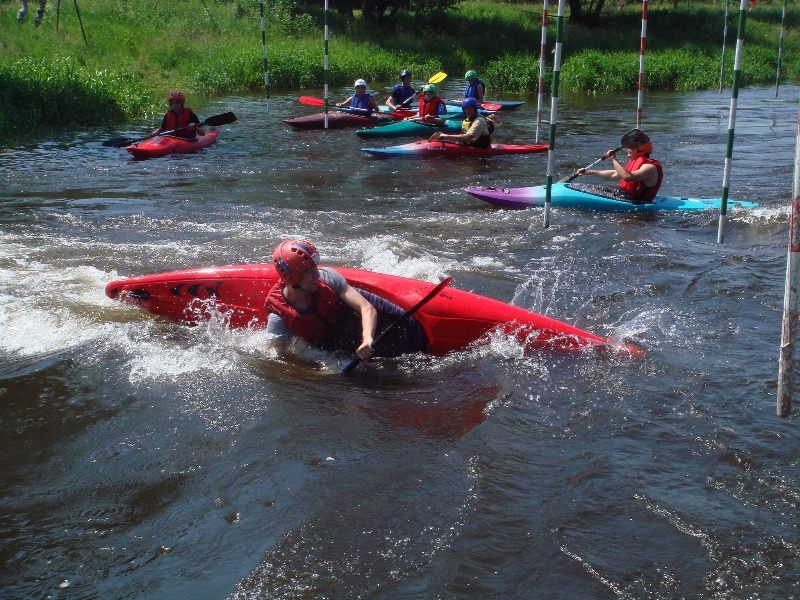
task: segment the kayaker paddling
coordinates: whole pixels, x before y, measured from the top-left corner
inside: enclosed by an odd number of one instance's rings
[[[270,290],[265,304],[268,315],[267,331],[279,347],[286,348],[295,336],[314,346],[329,350],[355,351],[358,358],[365,361],[374,356],[392,356],[424,350],[427,346],[427,339],[419,323],[410,318],[376,349],[372,347],[376,329],[380,324],[381,330],[404,313],[400,307],[372,294],[355,289],[338,273],[332,269],[318,267],[319,253],[313,244],[304,240],[287,240],[278,245],[273,254],[273,263],[281,281]]]
[[[150,134],[154,136],[166,131],[181,130],[175,131],[170,135],[187,139],[192,139],[200,135],[205,135],[205,131],[200,126],[201,122],[197,115],[189,108],[185,106],[185,95],[179,91],[175,91],[170,94],[168,99],[170,110],[165,115],[160,126]]]
[[[380,109],[375,100],[371,95],[366,92],[367,88],[367,82],[363,79],[359,79],[354,82],[355,93],[343,101],[336,104],[337,107],[348,107],[353,109],[362,110],[368,114],[373,112],[378,113]]]
[[[595,175],[608,179],[619,179],[619,190],[614,190],[614,195],[620,199],[636,203],[652,203],[660,188],[663,177],[663,170],[660,162],[650,157],[653,147],[650,138],[640,130],[635,129],[629,141],[623,136],[623,144],[627,152],[629,159],[628,163],[623,167],[616,157],[617,150],[608,150],[603,157],[611,160],[614,168],[606,170],[595,170],[582,168],[575,172],[578,176],[589,175]]]
[[[439,126],[443,126],[445,122],[440,115],[446,115],[447,109],[444,100],[437,96],[437,90],[435,85],[428,84],[423,87],[423,96],[420,100],[418,110],[418,116],[410,118],[422,119],[427,123],[433,124]]]
[[[408,99],[416,95],[416,91],[411,84],[412,72],[405,68],[400,74],[400,79],[401,83],[394,86],[390,96],[387,100],[386,103],[390,110],[396,110]]]
[[[491,135],[492,131],[486,118],[478,114],[478,101],[474,98],[467,98],[461,104],[465,117],[462,123],[462,134],[442,134],[438,131],[432,136],[430,141],[450,142],[474,146],[480,148],[489,148],[491,145]]]

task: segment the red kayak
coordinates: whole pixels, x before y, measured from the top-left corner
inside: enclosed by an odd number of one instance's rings
[[[361,148],[366,152],[378,156],[412,156],[435,157],[488,156],[545,152],[549,147],[545,144],[507,145],[503,144],[493,144],[488,148],[481,148],[469,145],[437,141],[419,141],[401,145],[382,148]]]
[[[193,153],[212,144],[216,139],[219,132],[215,130],[211,130],[204,135],[198,136],[192,139],[188,139],[166,135],[152,137],[140,143],[125,147],[126,150],[136,158],[149,158],[160,157],[176,153]]]
[[[346,128],[350,127],[361,128],[370,127],[385,123],[393,122],[395,120],[385,115],[371,115],[369,116],[340,111],[328,111],[328,128],[332,129],[337,128]],[[292,118],[284,120],[284,123],[298,129],[323,129],[325,126],[325,113],[315,113],[315,114]]]
[[[272,264],[255,264],[196,269],[121,279],[110,282],[105,289],[107,296],[116,300],[137,305],[151,313],[193,326],[223,313],[230,328],[266,328],[267,314],[264,309],[267,294],[279,278]],[[446,287],[414,314],[427,336],[430,354],[442,355],[488,341],[488,334],[495,332],[513,337],[528,350],[556,350],[579,351],[586,348],[600,348],[628,355],[643,356],[645,352],[633,345],[613,342],[553,319],[477,294]],[[354,287],[379,296],[407,310],[433,290],[435,284],[407,278],[347,268],[336,267],[337,271]]]

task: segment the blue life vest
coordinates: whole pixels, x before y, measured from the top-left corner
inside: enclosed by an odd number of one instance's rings
[[[353,93],[351,101],[351,108],[370,110],[369,102],[372,95],[365,93],[363,97],[358,98],[357,94]]]
[[[472,82],[468,82],[464,94],[464,98],[477,98],[477,89],[479,85],[483,86],[485,91],[485,84],[481,79],[477,79],[474,84]]]

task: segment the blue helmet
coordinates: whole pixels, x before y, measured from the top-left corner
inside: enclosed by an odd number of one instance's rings
[[[478,102],[476,98],[470,98],[464,99],[461,104],[461,108],[471,107],[478,108]]]

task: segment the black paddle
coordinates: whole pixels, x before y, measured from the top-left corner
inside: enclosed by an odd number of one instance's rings
[[[640,147],[645,143],[642,132],[637,129],[632,129],[621,137],[621,145],[617,148],[613,150],[613,155],[627,147],[634,149]],[[568,183],[580,176],[577,172],[572,175],[561,179],[557,183]],[[604,155],[583,169],[584,171],[589,169],[608,158]]]
[[[160,133],[154,136],[150,135],[141,138],[135,139],[124,137],[113,138],[102,143],[102,146],[119,148],[127,146],[155,137],[166,136],[176,132],[190,128],[188,126]],[[235,122],[237,119],[233,112],[229,112],[209,117],[199,124],[195,124],[198,128],[206,125],[213,126],[220,126],[229,124]]]
[[[372,346],[376,347],[385,336],[402,324],[402,322],[412,315],[424,305],[432,299],[452,281],[453,277],[448,277],[437,286],[421,300],[392,323],[379,335],[373,341]],[[350,363],[344,367],[342,373],[349,373],[362,361],[357,355]]]

